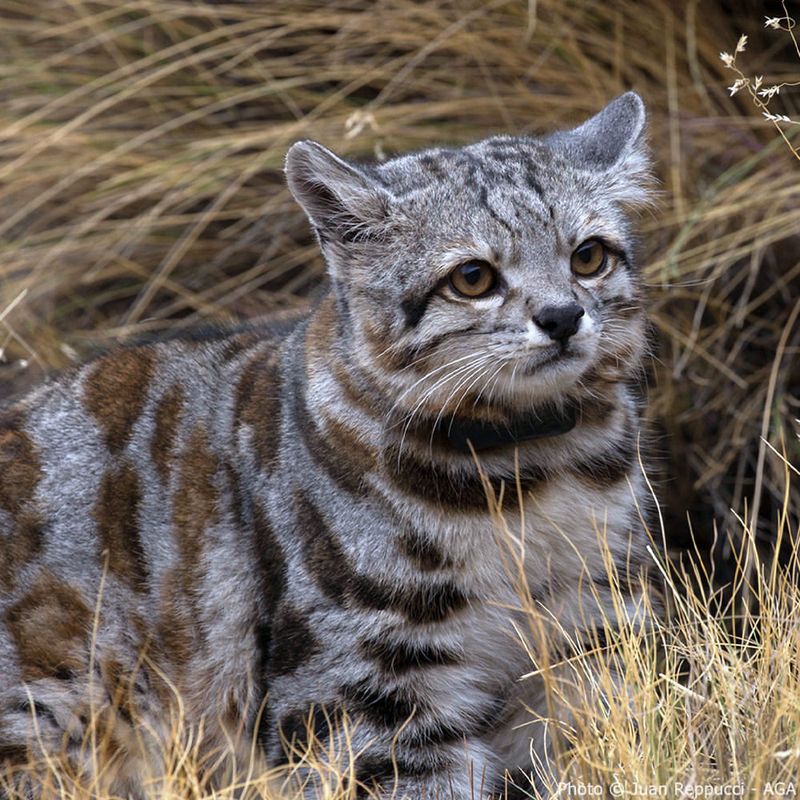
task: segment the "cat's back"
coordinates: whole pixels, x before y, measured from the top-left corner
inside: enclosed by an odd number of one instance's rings
[[[246,535],[235,516],[247,514],[236,497],[245,478],[235,454],[237,436],[267,436],[263,418],[271,395],[277,400],[274,365],[304,315],[297,313],[267,324],[231,332],[218,330],[113,350],[37,389],[0,411],[0,658],[0,692],[22,680],[66,680],[86,666],[96,609],[102,606],[104,618],[100,634],[106,652],[135,649],[123,640],[137,630],[170,660],[187,662],[206,648],[200,640],[207,586],[215,584],[214,563],[220,561],[235,575],[230,537]],[[238,550],[243,573],[251,551],[247,541]]]
[[[271,375],[270,366],[277,361],[281,347],[305,317],[305,313],[292,313],[260,325],[232,329],[206,328],[167,338],[116,348],[51,380],[22,397],[0,407],[0,532],[8,529],[8,516],[16,516],[34,496],[57,503],[68,487],[63,483],[71,473],[82,471],[81,495],[90,495],[85,479],[105,467],[131,462],[141,469],[147,463],[160,476],[167,479],[182,429],[224,424],[209,433],[223,443],[225,411],[231,412],[231,424],[237,415],[247,414],[246,403],[251,383],[257,380],[261,389],[267,392]]]

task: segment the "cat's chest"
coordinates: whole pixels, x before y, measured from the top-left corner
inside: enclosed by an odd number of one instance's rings
[[[624,554],[630,542],[630,525],[637,508],[630,485],[604,489],[590,488],[567,478],[554,480],[546,489],[522,499],[521,505],[500,515],[480,514],[442,527],[442,538],[453,543],[456,536],[463,555],[462,577],[473,599],[457,626],[463,647],[476,674],[503,676],[512,681],[531,669],[532,648],[545,646],[545,642],[534,643],[536,620],[565,618],[577,615],[582,595],[592,596],[591,586],[595,581],[606,582],[610,559]]]
[[[496,514],[480,513],[434,519],[422,515],[415,521],[433,531],[442,549],[453,554],[455,563],[461,563],[464,577],[474,584],[476,593],[490,602],[508,602],[508,592],[541,598],[554,583],[561,584],[584,576],[598,577],[606,565],[608,553],[617,551],[628,544],[632,526],[638,518],[636,482],[626,482],[603,488],[589,486],[573,477],[556,477],[535,492],[525,493]]]

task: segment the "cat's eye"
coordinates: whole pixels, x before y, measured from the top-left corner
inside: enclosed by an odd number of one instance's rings
[[[606,267],[608,260],[608,255],[605,245],[600,241],[593,238],[582,243],[576,248],[571,257],[571,270],[577,275],[583,277],[592,277],[598,274]]]
[[[481,260],[471,260],[457,266],[449,275],[449,282],[451,286],[458,294],[471,298],[477,298],[487,294],[495,288],[497,281],[497,274],[491,265]]]

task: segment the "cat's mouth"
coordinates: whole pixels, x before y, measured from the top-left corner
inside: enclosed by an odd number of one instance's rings
[[[532,353],[526,353],[522,358],[522,363],[519,371],[526,375],[533,375],[545,369],[560,366],[578,358],[581,354],[575,346],[569,343],[556,343]]]

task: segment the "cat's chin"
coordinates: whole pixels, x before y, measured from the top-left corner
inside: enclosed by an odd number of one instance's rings
[[[560,372],[571,371],[577,361],[581,361],[585,358],[583,354],[572,347],[564,348],[558,345],[540,349],[542,351],[521,359],[517,363],[517,372],[524,376],[541,377],[547,372],[555,370]]]
[[[555,346],[522,358],[504,370],[497,382],[496,396],[511,404],[524,408],[540,401],[550,401],[558,399],[575,386],[585,372],[591,359],[586,353],[575,348],[564,349]]]

